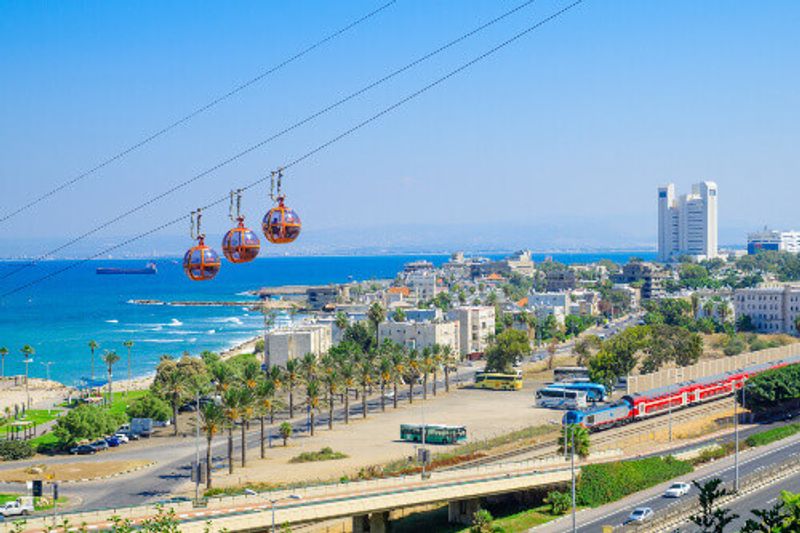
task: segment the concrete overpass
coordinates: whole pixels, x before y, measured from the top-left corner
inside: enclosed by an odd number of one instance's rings
[[[380,533],[386,531],[390,510],[436,503],[449,503],[450,522],[468,523],[477,508],[481,497],[524,491],[536,487],[562,483],[570,479],[570,468],[561,457],[549,459],[483,466],[448,472],[433,472],[425,481],[419,475],[305,487],[293,491],[283,490],[250,495],[210,499],[205,508],[195,508],[190,501],[164,506],[173,510],[181,522],[180,531],[190,533],[203,531],[208,521],[212,521],[214,530],[225,528],[230,531],[266,531],[272,522],[272,505],[269,501],[275,500],[275,524],[298,524],[353,516],[353,532]],[[66,518],[73,527],[85,524],[88,530],[102,530],[111,527],[111,516],[128,519],[137,524],[156,515],[155,506],[143,506],[78,513],[59,514],[56,524],[60,524]],[[53,517],[38,517],[28,520],[23,532],[62,531],[53,527]]]

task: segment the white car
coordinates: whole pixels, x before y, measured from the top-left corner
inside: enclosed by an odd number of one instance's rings
[[[691,487],[688,483],[682,482],[676,482],[671,485],[664,493],[664,497],[673,498],[679,498],[687,494]]]
[[[124,433],[117,433],[113,436],[115,437],[122,443],[128,443],[129,441],[129,437]]]
[[[647,521],[653,518],[654,513],[652,509],[648,507],[640,507],[634,509],[629,516],[625,523],[642,523]]]

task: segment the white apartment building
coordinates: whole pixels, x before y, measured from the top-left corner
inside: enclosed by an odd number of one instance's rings
[[[736,317],[748,315],[758,331],[765,333],[784,333],[797,335],[796,321],[800,315],[800,285],[786,284],[776,284],[753,288],[736,290],[734,294],[734,305]]]
[[[714,258],[718,255],[717,186],[714,182],[706,181],[692,185],[692,192],[676,198],[674,183],[658,188],[658,257],[660,261],[669,261],[681,255],[687,255],[699,258]]]
[[[800,253],[800,231],[778,231],[765,229],[764,231],[752,233],[748,234],[747,245],[747,250],[748,254],[754,254],[763,250],[784,251],[794,253]]]
[[[292,359],[301,358],[307,353],[312,353],[318,356],[327,352],[332,347],[332,325],[328,323],[313,323],[309,324],[302,324],[273,330],[267,333],[265,340],[265,358],[264,362],[267,367],[275,365],[285,365],[288,360]]]
[[[495,333],[495,308],[492,306],[472,306],[470,307],[459,307],[450,312],[450,318],[458,321],[460,332],[460,352],[462,356],[474,353],[483,353],[487,349],[489,337]]]
[[[421,350],[436,344],[450,346],[455,354],[460,353],[460,343],[459,322],[454,321],[448,322],[385,322],[380,324],[378,328],[378,336],[381,343],[385,338],[411,349]]]
[[[417,301],[432,299],[443,290],[437,282],[437,274],[435,270],[429,269],[421,269],[410,272],[405,275],[405,281],[410,290],[410,295],[417,299]]]

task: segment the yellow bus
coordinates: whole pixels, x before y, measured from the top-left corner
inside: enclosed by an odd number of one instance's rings
[[[475,379],[475,388],[498,390],[521,390],[523,383],[521,373],[518,372],[513,374],[488,372],[481,372],[476,374]]]

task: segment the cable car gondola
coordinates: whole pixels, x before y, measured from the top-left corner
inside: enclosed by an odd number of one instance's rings
[[[230,229],[223,238],[222,243],[222,249],[223,253],[228,260],[233,263],[243,263],[251,261],[258,256],[260,249],[260,242],[256,234],[251,230],[244,226],[244,217],[240,214],[241,198],[241,190],[231,191],[231,203],[230,212],[231,219],[238,222],[237,227]],[[234,213],[234,206],[235,204],[235,216]]]
[[[284,244],[293,242],[300,234],[302,224],[300,218],[295,211],[285,205],[285,197],[281,190],[281,184],[282,172],[279,168],[277,172],[277,190],[275,187],[275,180],[276,172],[273,172],[273,177],[270,197],[278,204],[267,212],[262,223],[262,229],[266,238],[272,243],[277,244]]]
[[[198,244],[187,251],[184,257],[183,263],[184,271],[189,278],[194,281],[203,281],[213,279],[219,272],[221,265],[221,261],[217,253],[211,248],[204,243],[204,235],[200,231],[201,210],[199,209],[192,213],[191,222],[191,237],[197,239]]]

